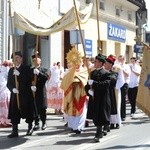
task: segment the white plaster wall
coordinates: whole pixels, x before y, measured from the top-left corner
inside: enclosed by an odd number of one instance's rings
[[[57,61],[61,62],[62,52],[62,45],[61,32],[56,32],[58,33],[55,33],[51,35],[51,39],[49,40],[51,40],[50,45],[50,58],[51,62],[50,60],[50,66],[55,62],[59,62]]]
[[[107,23],[109,22],[126,28],[126,42],[124,43],[120,42],[120,47],[119,54],[124,55],[125,55],[126,47],[126,45],[130,46],[132,51],[133,51],[133,47],[135,43],[134,39],[136,34],[135,33],[136,26],[135,25],[135,12],[137,8],[137,7],[126,1],[127,2],[121,2],[118,0],[109,0],[105,1],[105,11],[99,10],[99,15],[100,23],[99,21],[100,35],[100,40],[106,42],[106,49],[103,49],[105,55],[115,54],[115,42],[119,42],[118,41],[115,41],[107,39]],[[87,39],[91,39],[93,43],[93,56],[97,55],[97,45],[98,33],[96,15],[96,7],[94,7],[93,11],[92,16],[89,20],[85,25],[82,25],[82,29],[86,30],[85,31],[85,38]],[[116,16],[115,13],[116,6],[121,7],[122,7],[122,10],[119,17]],[[129,22],[128,19],[128,13],[129,11],[132,12],[132,21]]]

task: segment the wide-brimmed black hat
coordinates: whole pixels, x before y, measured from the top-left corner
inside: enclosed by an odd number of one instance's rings
[[[18,56],[23,57],[21,51],[16,51],[18,52],[13,53]],[[12,52],[11,59],[13,59],[13,54]]]
[[[94,58],[100,61],[101,62],[105,63],[106,59],[106,56],[101,54],[99,54]]]
[[[33,56],[32,54],[32,59],[36,58],[36,54],[34,54]],[[37,53],[37,58],[41,58],[40,57]]]

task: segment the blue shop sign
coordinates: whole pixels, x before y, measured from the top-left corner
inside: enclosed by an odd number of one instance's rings
[[[91,57],[92,57],[92,40],[88,39],[85,39],[85,46],[86,52],[86,56]]]
[[[109,39],[121,42],[125,42],[126,40],[126,28],[121,26],[115,25],[117,24],[107,23],[108,30],[107,28],[108,33],[107,36],[108,34],[108,39]]]
[[[137,53],[143,53],[143,45],[137,44],[135,44],[134,47],[134,52]]]

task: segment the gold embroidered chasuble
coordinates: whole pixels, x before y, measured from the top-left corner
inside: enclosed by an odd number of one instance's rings
[[[64,77],[61,84],[61,87],[64,91],[64,112],[69,115],[72,116],[78,116],[82,113],[85,101],[87,100],[86,95],[85,89],[84,88],[87,83],[88,77],[88,73],[86,68],[81,67],[80,70],[70,69],[66,75]]]

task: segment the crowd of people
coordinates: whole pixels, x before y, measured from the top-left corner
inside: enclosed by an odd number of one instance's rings
[[[21,119],[24,119],[28,125],[26,135],[32,135],[33,131],[39,130],[41,124],[41,130],[45,130],[47,126],[46,122],[47,108],[51,108],[55,109],[55,113],[59,115],[63,115],[63,117],[66,122],[65,126],[71,129],[72,132],[76,134],[81,134],[82,130],[87,126],[89,126],[88,119],[92,120],[96,128],[94,139],[95,142],[99,142],[102,137],[106,135],[111,129],[120,129],[122,121],[125,121],[126,117],[126,103],[128,98],[131,105],[131,117],[133,117],[136,112],[136,98],[138,89],[141,67],[135,57],[132,57],[129,64],[125,63],[125,57],[121,55],[117,58],[113,55],[105,56],[99,53],[91,62],[89,58],[82,57],[80,52],[73,48],[67,54],[68,67],[64,72],[64,68],[60,66],[60,62],[56,62],[48,69],[41,67],[41,59],[39,55],[35,54],[31,56],[32,64],[32,68],[23,64],[23,57],[20,51],[16,52],[12,55],[13,65],[6,61],[1,64],[0,69],[0,127],[12,127],[12,131],[8,136],[8,138],[19,137],[18,129],[18,125]]]

